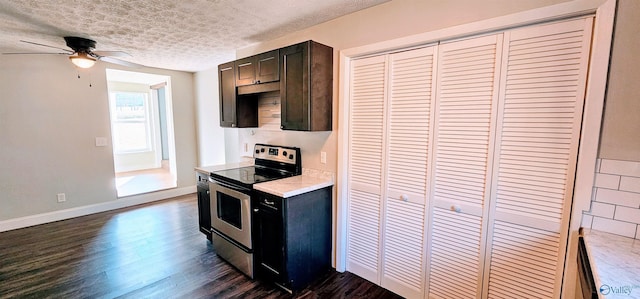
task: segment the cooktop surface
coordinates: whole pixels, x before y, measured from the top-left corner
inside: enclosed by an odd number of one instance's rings
[[[231,183],[240,184],[247,186],[251,186],[254,184],[292,176],[294,174],[273,169],[255,166],[246,166],[248,167],[235,168],[212,172],[211,175],[214,178],[220,179]]]

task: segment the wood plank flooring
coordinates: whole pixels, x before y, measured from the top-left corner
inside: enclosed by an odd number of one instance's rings
[[[217,256],[210,243],[198,229],[196,196],[188,195],[155,203],[111,211],[17,230],[0,233],[0,298],[294,298],[401,298],[395,294],[348,272],[342,273],[332,271],[295,296],[290,295],[269,283],[249,279]]]

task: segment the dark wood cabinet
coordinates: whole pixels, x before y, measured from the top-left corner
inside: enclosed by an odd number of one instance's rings
[[[219,91],[220,123],[220,127],[236,127],[240,128],[247,127],[257,127],[258,123],[257,98],[253,97],[243,96],[238,95],[236,90],[235,73],[235,62],[229,62],[218,66]]]
[[[257,278],[271,281],[293,293],[302,289],[331,268],[331,223],[332,219],[331,186],[321,189],[287,198],[282,198],[258,191],[253,203],[254,213],[253,226],[256,272]]]
[[[235,126],[236,118],[236,100],[235,77],[235,71],[233,62],[218,65],[219,92],[220,110],[220,125],[223,127],[231,127]]]
[[[220,126],[225,127],[258,127],[258,102],[260,95],[270,92],[279,92],[281,104],[281,129],[286,130],[311,131],[332,131],[333,79],[333,48],[312,41],[302,43],[256,55],[219,65],[220,117]]]
[[[256,84],[262,84],[272,82],[279,81],[279,49],[267,52],[241,59],[235,61],[236,82],[236,86],[240,86]]]
[[[199,230],[206,235],[209,240],[212,240],[211,229],[210,199],[210,194],[208,182],[208,175],[196,171],[197,195],[198,216]]]
[[[333,48],[313,41],[308,41],[280,49],[281,77],[280,81],[281,103],[281,129],[286,130],[313,131],[332,131],[333,63]]]

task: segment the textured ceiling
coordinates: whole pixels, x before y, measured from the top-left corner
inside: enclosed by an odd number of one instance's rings
[[[197,71],[209,69],[234,58],[235,49],[282,36],[389,0],[168,0],[145,0],[141,1],[121,0],[21,0],[0,0],[0,52],[61,52],[54,49],[19,42],[23,40],[67,49],[62,36],[77,36],[94,39],[97,43],[96,50],[105,51],[125,51],[133,57],[120,59],[152,67],[188,71]]]

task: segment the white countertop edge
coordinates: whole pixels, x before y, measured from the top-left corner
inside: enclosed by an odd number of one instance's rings
[[[596,261],[594,255],[593,257],[592,250],[593,250],[590,244],[589,235],[590,230],[585,229],[583,236],[588,259],[595,285],[598,290],[597,289],[598,298],[606,298],[599,290],[600,286],[602,286],[602,283],[598,274]],[[578,269],[579,272],[582,269]]]
[[[274,195],[279,197],[286,198],[292,197],[298,195],[328,187],[333,185],[333,182],[329,181],[325,181],[317,184],[305,186],[301,187],[297,186],[293,189],[285,190],[268,184],[269,182],[254,185],[254,189],[260,191]],[[286,180],[285,178],[281,180]]]
[[[279,197],[286,198],[317,190],[334,185],[335,180],[334,178],[334,174],[330,172],[320,170],[308,169],[303,169],[302,175],[256,184],[253,186],[255,190],[265,192]]]

